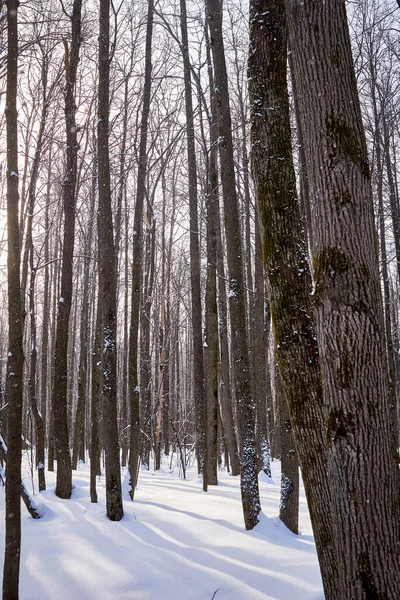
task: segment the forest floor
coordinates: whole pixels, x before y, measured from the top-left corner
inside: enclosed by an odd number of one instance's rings
[[[219,474],[219,485],[204,493],[195,469],[189,469],[186,480],[180,479],[177,468],[170,473],[166,460],[162,472],[141,471],[134,503],[128,500],[126,471],[123,485],[125,517],[119,523],[111,522],[105,516],[105,478],[98,479],[99,503],[91,504],[89,494],[89,467],[83,464],[73,474],[74,489],[71,500],[60,500],[54,494],[55,474],[46,472],[48,490],[34,496],[36,502],[45,504],[45,513],[41,520],[33,520],[22,505],[22,546],[20,600],[324,600],[322,585],[303,486],[300,492],[300,536],[293,535],[278,519],[280,488],[280,464],[275,460],[272,465],[272,480],[260,475],[260,488],[263,512],[260,523],[251,533],[244,530],[240,498],[239,477],[232,477],[222,470]],[[4,553],[4,518],[0,522],[0,548]],[[4,515],[4,489],[0,494],[0,509]],[[24,482],[29,486],[30,480],[28,472]]]

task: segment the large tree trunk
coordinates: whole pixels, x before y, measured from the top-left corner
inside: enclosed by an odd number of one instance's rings
[[[8,226],[7,263],[8,287],[8,348],[7,371],[8,421],[7,427],[8,449],[6,494],[5,547],[3,578],[3,600],[17,600],[19,596],[18,590],[19,584],[21,537],[20,488],[21,482],[21,438],[23,391],[23,334],[20,280],[20,236],[18,216],[19,193],[18,172],[18,136],[17,91],[18,39],[17,8],[19,4],[17,0],[7,0],[7,24],[8,25],[6,115],[7,153],[7,222]]]
[[[299,201],[296,194],[295,177],[292,154],[287,85],[287,56],[284,0],[256,0],[251,3],[250,24],[251,50],[249,60],[249,87],[252,110],[251,115],[252,165],[263,232],[263,250],[273,324],[277,361],[290,412],[290,417],[295,435],[322,574],[325,592],[333,594],[329,598],[339,598],[336,586],[337,578],[333,525],[331,517],[331,488],[327,476],[327,459],[325,442],[322,387],[318,363],[318,354],[311,302],[311,280]],[[259,14],[265,15],[263,19],[257,18]]]
[[[222,6],[219,0],[206,0],[214,67],[216,107],[218,125],[220,165],[226,232],[227,257],[229,276],[229,300],[231,327],[232,354],[234,362],[235,385],[243,450],[241,458],[241,490],[245,527],[251,530],[258,522],[258,515],[261,509],[259,496],[255,430],[255,418],[254,401],[251,394],[250,370],[246,323],[242,248],[237,193],[236,195],[231,121],[227,74],[222,33]]]
[[[65,67],[66,81],[64,90],[65,102],[66,147],[67,161],[65,174],[63,182],[64,234],[63,241],[61,282],[61,294],[58,304],[57,325],[55,351],[53,400],[55,440],[57,462],[56,495],[62,498],[70,498],[72,487],[72,473],[69,443],[67,407],[67,367],[69,328],[69,319],[72,300],[73,278],[73,260],[75,225],[76,184],[77,172],[77,154],[78,148],[76,120],[76,108],[74,95],[81,40],[81,12],[82,0],[74,0],[71,18],[72,35],[71,48],[64,39],[65,51]]]
[[[109,150],[109,72],[110,68],[109,47],[109,20],[110,0],[101,0],[99,16],[100,27],[99,46],[98,129],[98,173],[99,203],[98,216],[99,282],[102,298],[101,302],[102,316],[103,384],[102,389],[104,406],[106,487],[106,502],[108,519],[118,522],[123,516],[123,511],[117,417],[117,350],[116,335],[117,331],[116,274],[116,260],[113,229],[111,198]]]
[[[376,598],[398,599],[400,587],[398,544],[400,531],[398,463],[388,399],[388,370],[370,176],[367,153],[353,64],[344,0],[331,0],[328,4],[315,0],[287,0],[289,33],[309,177],[313,239],[312,253],[315,285],[314,301],[316,306],[322,377],[326,412],[325,429],[330,477],[333,483],[332,515],[337,536],[336,560],[340,577],[339,596],[342,600]],[[385,472],[385,486],[377,481],[376,472]]]

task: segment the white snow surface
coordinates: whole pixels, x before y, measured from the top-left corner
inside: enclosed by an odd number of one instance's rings
[[[219,485],[210,487],[208,493],[202,492],[202,483],[194,468],[188,470],[187,480],[180,479],[177,467],[170,473],[166,460],[162,471],[155,473],[141,469],[134,502],[128,498],[128,476],[125,470],[123,484],[125,517],[119,522],[110,522],[105,515],[105,478],[98,478],[99,504],[91,504],[89,493],[89,466],[81,464],[73,474],[74,489],[70,500],[61,500],[55,496],[55,474],[46,472],[48,490],[34,495],[35,501],[46,505],[46,511],[41,520],[33,520],[22,505],[22,544],[20,600],[210,600],[324,600],[322,585],[303,486],[300,498],[300,536],[293,535],[278,518],[280,491],[280,465],[278,461],[272,462],[272,479],[260,475],[260,489],[263,511],[260,522],[251,533],[244,530],[240,496],[239,477],[232,477],[224,471],[219,472]],[[0,543],[4,554],[4,518],[1,522]],[[4,489],[0,494],[1,509],[4,515]],[[24,483],[30,487],[28,475]]]

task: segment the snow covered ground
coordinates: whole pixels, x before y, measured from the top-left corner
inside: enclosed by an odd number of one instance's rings
[[[260,476],[260,483],[263,512],[261,523],[251,532],[244,531],[238,478],[221,471],[219,485],[205,493],[194,469],[188,471],[188,480],[179,479],[177,470],[169,474],[166,463],[162,472],[141,471],[135,501],[129,502],[127,492],[127,480],[124,481],[125,515],[120,523],[112,523],[105,517],[105,493],[103,476],[98,482],[99,504],[91,504],[89,496],[89,470],[86,464],[73,473],[74,488],[72,498],[67,501],[58,499],[54,493],[55,473],[47,473],[48,491],[35,495],[35,500],[46,505],[46,513],[40,521],[33,521],[23,505],[22,546],[20,600],[323,600],[322,586],[304,492],[301,488],[300,517],[301,536],[294,536],[278,519],[280,468],[279,462],[273,461],[273,483]],[[0,544],[4,553],[4,520],[0,520]],[[4,514],[4,489],[0,494],[0,508]]]

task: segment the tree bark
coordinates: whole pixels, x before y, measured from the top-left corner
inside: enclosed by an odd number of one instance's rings
[[[256,425],[257,451],[259,459],[259,469],[264,471],[267,476],[271,477],[271,469],[270,464],[271,454],[267,415],[267,398],[272,395],[268,359],[268,344],[270,325],[270,313],[264,293],[265,288],[261,236],[258,214],[256,214],[255,233],[255,267],[253,308],[254,322],[253,329],[254,333],[251,341],[253,346],[253,383],[256,402]]]
[[[289,413],[288,406],[282,384],[280,378],[279,372],[276,372],[275,385],[277,400],[280,406],[281,449],[281,489],[279,517],[289,530],[298,535],[299,507],[299,463]]]
[[[139,456],[140,451],[139,444],[140,431],[139,412],[139,398],[140,394],[139,381],[138,347],[139,337],[139,323],[141,296],[143,242],[142,238],[143,222],[143,207],[146,187],[148,122],[150,108],[152,77],[152,45],[154,6],[154,0],[149,0],[148,4],[146,38],[145,59],[145,74],[143,92],[143,104],[141,121],[137,188],[134,221],[134,228],[132,262],[133,266],[132,277],[132,301],[129,344],[129,393],[130,415],[130,450],[129,459],[130,487],[129,494],[132,501],[138,474]]]
[[[50,305],[51,307],[50,294],[51,289],[49,283],[49,211],[50,193],[50,171],[48,175],[46,197],[45,220],[45,230],[46,232],[44,254],[44,279],[42,325],[41,354],[40,398],[40,407],[43,420],[45,446],[46,448],[47,414],[48,382],[48,363],[49,341]],[[52,163],[52,146],[50,146],[49,155],[49,170]]]
[[[218,373],[219,352],[218,321],[217,288],[217,211],[219,210],[218,193],[217,150],[211,139],[217,135],[215,119],[210,125],[214,130],[210,137],[210,143],[207,178],[206,214],[207,224],[207,266],[205,326],[206,331],[204,352],[205,360],[205,376],[207,405],[206,412],[207,417],[206,428],[206,438],[207,442],[206,455],[207,459],[205,468],[207,472],[206,485],[218,485],[217,473],[218,463],[218,438],[219,396]]]
[[[29,302],[30,324],[30,339],[31,351],[28,386],[31,409],[36,430],[36,466],[38,470],[38,481],[39,491],[43,491],[46,489],[45,474],[45,451],[44,428],[43,418],[38,408],[37,397],[37,343],[36,320],[35,291],[36,276],[37,270],[33,264],[33,247],[31,247],[30,256],[30,269]]]
[[[151,311],[153,299],[153,293],[155,269],[155,219],[148,212],[148,220],[150,224],[150,231],[148,231],[147,242],[146,275],[148,274],[145,279],[144,300],[141,322],[141,383],[143,398],[143,429],[142,462],[143,466],[149,469],[150,465],[151,435],[151,401],[152,397],[151,386],[151,363],[150,340],[150,325]]]
[[[400,580],[398,545],[400,530],[398,461],[388,400],[388,371],[370,176],[344,1],[339,0],[323,3],[313,0],[287,0],[289,33],[309,177],[313,238],[312,254],[315,286],[314,294],[326,414],[325,427],[329,472],[333,485],[332,515],[337,536],[336,559],[340,576],[338,598],[352,600],[372,598],[398,599]],[[385,486],[377,482],[376,471],[385,472]]]
[[[21,307],[20,270],[20,236],[18,215],[19,193],[18,170],[18,126],[17,103],[18,37],[17,0],[7,0],[7,79],[6,102],[7,169],[7,216],[8,236],[7,251],[8,301],[8,338],[7,383],[8,411],[7,420],[8,450],[6,494],[5,549],[3,575],[3,600],[18,600],[21,544],[21,522],[20,499],[21,471],[21,439],[23,392],[23,327]]]
[[[109,20],[110,0],[100,0],[99,21],[100,25],[99,44],[98,124],[97,132],[98,138],[98,177],[99,197],[98,220],[99,282],[102,298],[101,302],[102,316],[102,358],[103,384],[102,388],[104,408],[105,440],[106,493],[106,503],[107,517],[114,522],[123,518],[123,511],[117,417],[117,350],[116,335],[117,331],[116,274],[116,260],[112,217],[109,151],[109,76],[110,64],[109,35],[110,25]]]
[[[99,400],[101,393],[101,381],[102,379],[99,364],[101,365],[101,337],[102,333],[101,326],[101,313],[102,315],[100,290],[98,290],[98,297],[96,317],[93,334],[92,364],[91,415],[90,461],[90,495],[92,503],[97,503],[98,499],[96,484],[96,477],[101,474],[100,463],[99,426],[98,427],[99,415]]]
[[[249,351],[247,338],[242,247],[238,206],[235,183],[231,119],[227,75],[222,32],[222,6],[218,0],[207,0],[206,4],[207,8],[214,68],[216,108],[219,135],[218,142],[220,161],[227,250],[227,258],[229,274],[229,304],[230,310],[232,354],[234,362],[235,384],[243,449],[241,460],[241,492],[245,526],[248,531],[258,523],[258,515],[261,509],[259,494],[255,432],[255,419],[254,400],[251,394]]]
[[[292,154],[287,85],[287,50],[284,0],[252,0],[250,12],[249,88],[251,107],[252,166],[263,232],[263,253],[267,278],[277,360],[298,450],[325,591],[327,598],[339,598],[337,583],[338,577],[333,522],[331,518],[332,500],[330,481],[326,476],[327,466],[324,425],[323,398],[311,297],[311,277],[307,259],[307,251],[299,201],[297,197]]]
[[[67,367],[69,328],[69,318],[71,309],[73,282],[73,260],[75,225],[76,184],[77,170],[77,154],[78,148],[76,118],[76,108],[74,95],[81,40],[81,14],[82,0],[74,0],[71,18],[72,35],[71,48],[64,39],[65,53],[65,67],[66,81],[64,90],[65,104],[66,147],[67,160],[66,170],[63,182],[64,234],[63,241],[61,279],[61,295],[58,302],[57,325],[55,350],[53,400],[55,440],[57,463],[56,488],[56,495],[66,499],[70,498],[72,489],[72,473],[69,441],[67,407]]]

